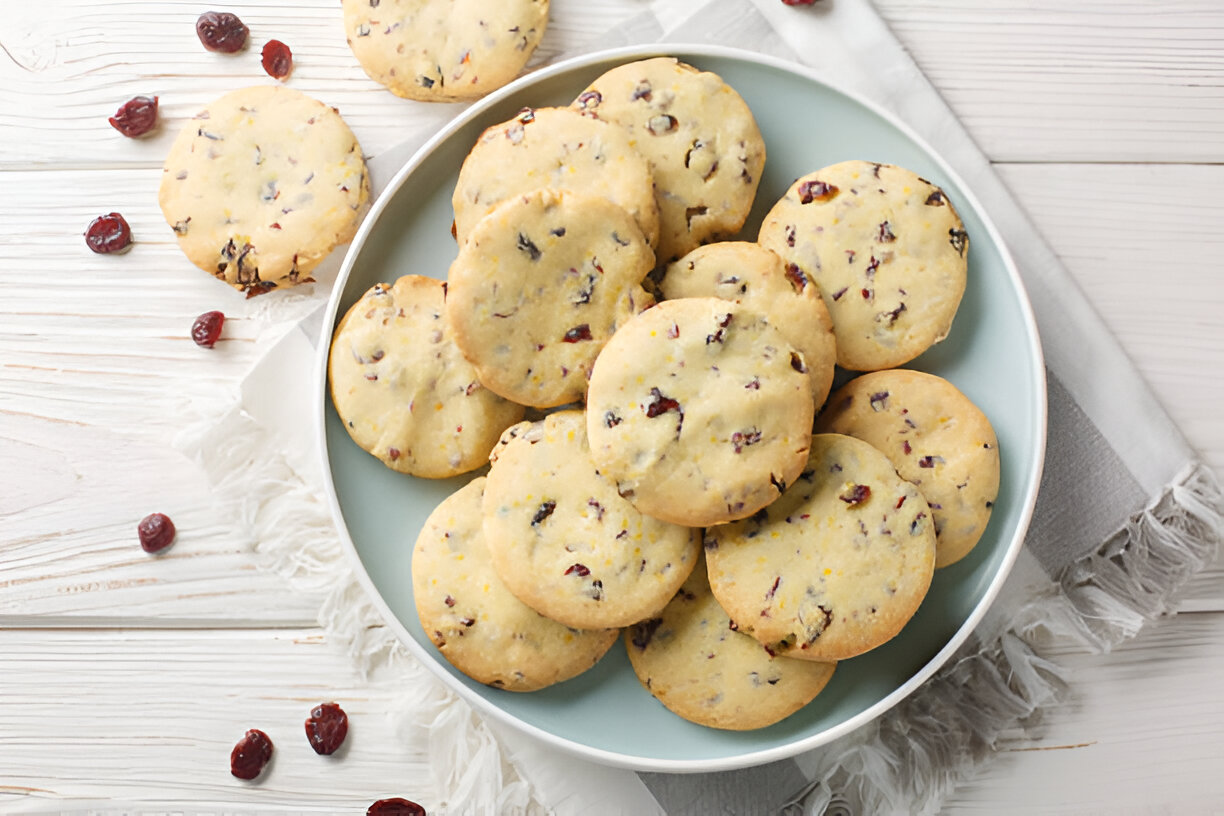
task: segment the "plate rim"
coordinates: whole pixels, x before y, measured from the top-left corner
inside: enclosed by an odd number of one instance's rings
[[[1042,343],[1030,298],[1014,260],[993,219],[967,183],[931,144],[896,114],[862,94],[799,63],[745,49],[719,45],[677,42],[633,45],[595,51],[558,61],[521,77],[486,96],[458,114],[416,150],[392,176],[367,213],[348,248],[329,295],[318,342],[313,382],[315,389],[315,441],[322,465],[326,500],[350,566],[369,599],[398,641],[450,690],[482,714],[571,755],[606,766],[647,772],[698,773],[742,769],[788,758],[826,744],[871,722],[905,699],[930,679],[967,640],[996,600],[1021,551],[1033,515],[1044,466],[1048,420],[1047,384]],[[509,713],[453,678],[442,664],[417,641],[390,608],[369,575],[348,530],[336,492],[327,445],[328,357],[340,301],[360,251],[392,199],[397,195],[407,178],[456,132],[506,98],[554,76],[612,60],[638,60],[662,56],[683,59],[694,56],[743,61],[787,72],[843,95],[888,122],[926,153],[956,186],[980,219],[999,255],[1018,301],[1032,357],[1034,435],[1033,468],[1022,492],[1020,516],[1002,561],[980,600],[944,646],[901,685],[866,709],[821,732],[770,747],[723,757],[699,759],[657,759],[594,747],[559,736]]]

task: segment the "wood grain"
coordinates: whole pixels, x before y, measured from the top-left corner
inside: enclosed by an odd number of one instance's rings
[[[1155,3],[1138,0],[1078,0],[1072,4],[1039,0],[960,0],[932,3],[921,0],[873,0],[875,5],[990,158],[1004,162],[1220,162],[1224,157],[1224,33],[1219,26],[1220,5],[1212,0],[1177,0]]]
[[[75,801],[112,801],[102,806],[113,812],[126,801],[141,812],[198,808],[250,812],[362,813],[376,798],[399,795],[437,809],[438,791],[404,789],[402,780],[420,766],[422,746],[398,738],[393,713],[399,689],[389,676],[359,677],[348,658],[327,643],[318,630],[306,629],[288,633],[268,630],[209,632],[22,630],[2,632],[5,658],[0,664],[0,686],[5,704],[0,707],[0,813],[49,813],[89,806]],[[350,731],[344,747],[330,758],[316,755],[306,741],[303,724],[314,705],[337,701],[350,717]],[[264,730],[275,744],[274,759],[256,783],[243,783],[229,774],[229,752],[249,727]]]

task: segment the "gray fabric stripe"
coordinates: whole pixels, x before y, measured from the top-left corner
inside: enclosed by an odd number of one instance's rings
[[[1145,504],[1145,494],[1126,466],[1095,425],[1080,408],[1052,370],[1047,369],[1049,417],[1045,463],[1038,498],[1025,544],[1050,576],[1056,578],[1067,565],[1098,548],[1101,543],[1115,534],[1133,510]]]
[[[727,772],[687,775],[644,773],[638,775],[669,816],[773,816],[779,813],[789,797],[808,783],[793,760],[784,760],[759,767]]]

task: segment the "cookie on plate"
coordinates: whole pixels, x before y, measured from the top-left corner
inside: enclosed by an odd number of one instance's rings
[[[222,96],[188,122],[174,142],[165,161],[159,195],[160,206],[184,253],[193,264],[251,295],[309,280],[309,273],[337,246],[352,239],[369,199],[369,182],[361,147],[336,110],[293,89],[274,84],[241,89]]]
[[[817,282],[833,321],[839,366],[856,371],[873,371],[902,365],[947,336],[966,287],[968,236],[948,196],[942,190],[908,170],[896,166],[855,160],[832,165],[800,178],[773,207],[760,227],[759,242],[777,253],[807,279]]]
[[[507,430],[499,444],[486,483],[483,507],[484,533],[498,575],[515,596],[545,616],[579,629],[622,627],[658,613],[692,571],[701,550],[698,531],[646,517],[619,495],[615,484],[598,473],[589,453],[583,412],[575,410],[557,412],[536,423],[522,423]]]
[[[328,370],[332,402],[352,440],[392,469],[421,477],[444,478],[481,467],[502,431],[523,418],[524,408],[486,390],[449,335],[444,318],[445,285],[440,280],[407,274],[390,286],[378,283],[350,308],[337,325],[330,350]]]
[[[873,649],[895,636],[915,613],[927,593],[933,575],[935,552],[934,527],[929,507],[915,486],[899,477],[886,456],[864,441],[837,434],[818,434],[811,439],[811,455],[800,478],[777,501],[750,519],[706,530],[705,552],[712,591],[741,632],[750,634],[777,655],[824,661],[845,660]]]
[[[809,376],[802,356],[766,318],[740,304],[715,298],[685,298],[663,302],[626,323],[607,344],[594,366],[587,402],[588,433],[594,460],[601,473],[617,482],[620,492],[644,513],[679,525],[702,526],[747,517],[776,499],[799,474],[807,458],[814,410]]]
[[[533,407],[552,407],[583,399],[594,358],[619,325],[653,302],[640,283],[653,265],[653,253],[641,231],[627,211],[600,196],[542,189],[507,199],[477,223],[449,269],[446,311],[455,339],[465,356],[474,363],[484,386],[509,399]]]
[[[521,72],[543,35],[548,22],[549,0],[341,0],[347,42],[367,75],[401,97],[422,101],[455,101],[476,99],[512,80]]]
[[[533,691],[569,679],[593,667],[617,639],[619,630],[576,630],[545,618],[520,602],[504,587],[494,571],[481,530],[481,507],[485,478],[477,478],[443,501],[428,518],[414,546],[411,569],[414,599],[421,626],[434,645],[455,668],[480,683],[512,691]]]
[[[836,352],[832,323],[817,286],[800,273],[793,265],[785,265],[775,253],[756,244],[744,242],[721,242],[700,246],[667,267],[658,288],[665,299],[713,296],[742,303],[752,309],[765,313],[791,343],[802,353],[810,375],[814,402],[818,407],[824,403],[833,380]]]
[[[647,161],[632,147],[624,130],[583,112],[567,108],[527,108],[510,120],[484,130],[463,163],[452,199],[457,239],[461,245],[481,217],[506,198],[538,188],[564,189],[606,197],[630,213],[653,248],[657,242],[659,229],[658,209],[654,199],[653,178]]]
[[[844,434],[863,439],[885,453],[901,476],[916,485],[931,507],[937,541],[936,568],[947,566],[966,556],[978,542],[988,523],[999,488],[1000,463],[997,439],[991,424],[981,410],[951,383],[938,376],[916,371],[896,369],[865,374],[849,382],[835,393],[817,420],[817,431]]]
[[[753,203],[766,158],[765,145],[754,116],[742,97],[716,74],[701,71],[674,58],[660,57],[620,65],[599,76],[572,104],[627,129],[634,147],[651,162],[660,214],[660,235],[657,252],[660,262],[673,262],[700,244],[730,236],[742,228]]]
[[[771,656],[757,640],[734,630],[729,618],[711,592],[703,560],[660,615],[625,629],[623,641],[633,668],[641,684],[668,709],[687,720],[710,727],[731,730],[759,729],[783,720],[812,701],[828,685],[837,664]]]

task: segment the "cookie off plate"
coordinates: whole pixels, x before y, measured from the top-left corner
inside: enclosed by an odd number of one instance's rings
[[[917,689],[964,643],[999,591],[1021,547],[1036,498],[1045,446],[1045,377],[1035,323],[1019,277],[996,230],[972,194],[935,152],[891,114],[803,68],[753,53],[709,46],[668,45],[604,51],[559,63],[522,78],[477,103],[424,146],[402,167],[376,202],[349,249],[325,316],[317,376],[320,443],[329,501],[357,573],[389,625],[408,648],[445,683],[484,714],[585,759],[642,771],[703,772],[759,765],[815,748],[872,720]],[[798,176],[841,160],[860,159],[906,166],[941,187],[954,201],[970,236],[968,287],[949,336],[907,366],[948,378],[986,413],[998,434],[1002,463],[1000,491],[984,538],[966,558],[938,572],[917,614],[896,638],[866,654],[840,663],[827,688],[810,704],[778,724],[747,732],[720,731],[690,723],[669,712],[638,683],[624,650],[616,647],[593,669],[571,680],[533,693],[507,692],[476,683],[454,669],[439,654],[419,626],[413,598],[410,561],[414,541],[432,509],[472,477],[433,481],[397,474],[353,444],[333,409],[325,383],[327,351],[335,321],[372,285],[412,273],[442,277],[458,251],[451,234],[451,196],[463,159],[484,128],[513,117],[522,107],[566,106],[596,77],[618,64],[656,56],[673,56],[700,69],[715,72],[744,97],[756,116],[769,154],[754,207],[740,238],[753,241],[764,214]]]

